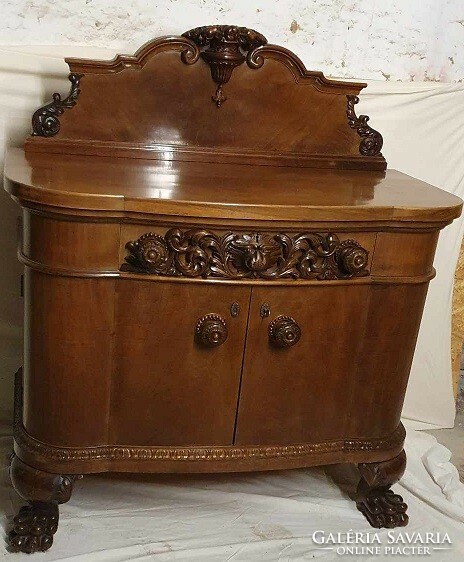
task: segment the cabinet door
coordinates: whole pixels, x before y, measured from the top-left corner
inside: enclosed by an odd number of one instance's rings
[[[366,285],[324,285],[319,286],[263,287],[253,288],[250,310],[236,433],[236,444],[265,445],[314,442],[345,437],[356,372],[362,346],[370,287]],[[270,305],[270,315],[262,319],[260,311],[263,302]],[[273,326],[275,339],[270,341],[269,328]],[[293,320],[298,324],[296,329],[292,324]]]
[[[250,293],[251,288],[189,282],[159,282],[128,279],[120,279],[118,283],[115,364],[112,394],[110,443],[115,444],[151,445],[232,445]],[[224,335],[221,326],[214,323],[214,316],[199,326],[200,332],[195,336],[195,329],[199,320],[211,313],[218,315],[226,322],[227,337],[222,344],[214,346]],[[231,305],[235,302],[241,307],[238,315],[231,315]]]

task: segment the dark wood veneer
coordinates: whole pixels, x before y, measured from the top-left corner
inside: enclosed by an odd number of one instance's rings
[[[53,101],[36,111],[33,120],[34,136],[26,141],[29,151],[111,155],[139,153],[143,158],[214,161],[233,160],[253,164],[263,158],[269,163],[315,167],[384,170],[386,163],[380,152],[383,137],[367,125],[368,116],[355,117],[353,106],[365,84],[335,81],[325,78],[321,72],[308,71],[294,54],[279,46],[267,44],[266,38],[256,31],[242,27],[219,25],[193,29],[178,37],[166,37],[149,42],[132,56],[118,56],[112,61],[91,61],[67,59],[71,72],[70,79],[73,85],[69,96],[62,101],[60,93],[53,94]],[[207,65],[218,90],[211,96],[203,65]],[[102,111],[97,99],[111,100],[112,112]],[[66,107],[73,107],[72,111],[62,114]],[[228,96],[222,91],[227,82]]]

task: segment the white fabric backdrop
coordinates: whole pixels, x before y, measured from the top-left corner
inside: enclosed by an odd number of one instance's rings
[[[358,105],[359,110],[371,116],[371,124],[384,135],[384,154],[390,168],[395,168],[464,198],[464,85],[460,84],[370,82]],[[452,290],[455,266],[459,253],[464,224],[461,217],[441,233],[434,265],[438,274],[430,284],[403,412],[404,417],[416,421],[415,427],[453,427],[455,411],[451,380],[451,362],[450,349]]]
[[[371,125],[384,135],[384,153],[390,168],[395,168],[461,196],[464,194],[464,84],[370,82],[356,110],[371,116]],[[438,275],[431,283],[405,403],[404,416],[417,422],[416,427],[451,427],[454,422],[454,404],[451,381],[450,340],[450,317],[453,276],[463,230],[463,222],[460,218],[442,232],[435,262]],[[4,47],[0,49],[0,155],[7,144],[21,144],[30,127],[31,111],[50,98],[52,91],[68,92],[69,84],[66,78],[68,70],[62,59],[66,56],[80,56],[112,58],[113,51],[86,47]],[[21,364],[21,301],[19,297],[19,278],[20,268],[15,258],[17,208],[2,191],[0,197],[0,259],[3,267],[0,279],[0,348],[0,418],[8,419],[11,415],[13,371]]]

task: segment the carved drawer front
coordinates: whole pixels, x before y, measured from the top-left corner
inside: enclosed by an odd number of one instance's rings
[[[235,287],[188,283],[152,282],[147,280],[120,279],[117,288],[115,364],[111,409],[111,443],[127,445],[232,445],[250,292],[250,288],[246,286]]]
[[[204,278],[242,280],[262,279],[267,280],[330,280],[359,278],[369,275],[370,264],[375,237],[374,233],[291,232],[228,231],[217,232],[199,228],[173,228],[166,230],[159,229],[139,235],[140,229],[128,228],[123,231],[120,271],[171,277]]]

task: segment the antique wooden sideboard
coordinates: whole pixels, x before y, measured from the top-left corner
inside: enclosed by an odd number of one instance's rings
[[[5,186],[24,211],[18,258],[24,263],[25,335],[24,367],[16,376],[14,447],[11,472],[13,486],[30,505],[21,509],[10,535],[11,549],[29,552],[50,548],[58,523],[58,505],[69,500],[76,475],[101,472],[228,472],[294,468],[333,463],[357,463],[361,474],[356,505],[374,527],[393,527],[407,524],[406,503],[390,489],[405,469],[404,433],[400,415],[428,284],[434,275],[433,260],[439,231],[461,213],[461,199],[386,167],[380,134],[355,109],[363,84],[330,80],[318,72],[307,71],[298,57],[252,30],[233,26],[211,26],[148,42],[133,56],[119,56],[111,61],[69,59],[71,89],[68,96],[53,95],[53,100],[33,113],[32,132],[23,149],[11,148],[6,157]]]

